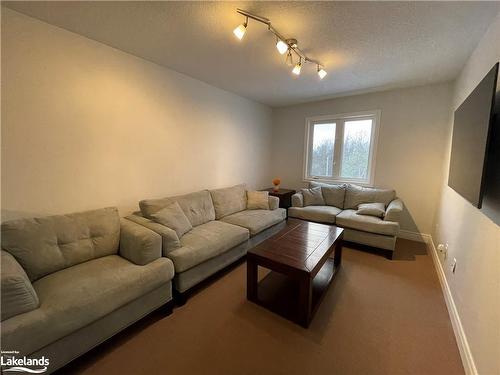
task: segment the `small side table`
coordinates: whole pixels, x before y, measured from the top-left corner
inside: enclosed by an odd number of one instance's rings
[[[281,189],[281,188],[277,191],[273,191],[273,188],[269,188],[264,190],[264,191],[268,191],[270,196],[274,196],[279,198],[280,200],[279,207],[287,209],[292,206],[291,205],[291,199],[292,195],[296,193],[296,191],[291,189]]]

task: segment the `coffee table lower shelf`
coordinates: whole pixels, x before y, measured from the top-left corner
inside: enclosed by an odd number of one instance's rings
[[[299,278],[294,278],[284,274],[275,271],[271,271],[258,283],[255,295],[248,294],[249,300],[274,312],[307,328],[322,300],[329,286],[333,280],[340,267],[340,262],[336,266],[334,258],[328,258],[320,270],[312,280],[310,284],[310,296],[301,295],[301,283],[305,282]],[[257,265],[253,265],[252,260],[247,260],[248,268],[257,267]],[[249,269],[249,273],[253,272]]]

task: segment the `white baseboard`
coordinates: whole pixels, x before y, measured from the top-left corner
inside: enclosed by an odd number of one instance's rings
[[[461,357],[465,372],[468,375],[478,375],[477,369],[473,358],[463,326],[450,289],[441,263],[439,259],[437,251],[431,235],[421,235],[425,237],[428,249],[432,257],[435,268],[440,282],[444,297],[451,321],[457,343]]]

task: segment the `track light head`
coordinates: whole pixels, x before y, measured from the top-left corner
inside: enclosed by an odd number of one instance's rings
[[[294,65],[293,62],[293,58],[291,50],[289,49],[287,54],[286,59],[285,61],[288,66],[292,66]]]
[[[318,65],[317,71],[318,75],[321,78],[319,79],[323,79],[327,74],[327,73],[323,68]]]
[[[280,54],[282,55],[288,51],[289,47],[285,42],[279,39],[278,40],[276,46],[277,49]]]
[[[298,43],[297,39],[291,38],[292,39],[287,39],[286,42],[291,48],[296,48],[298,47]]]
[[[302,63],[301,58],[298,63],[295,66],[292,71],[295,75],[300,75],[301,71]]]
[[[243,24],[241,24],[233,30],[234,35],[240,40],[244,37],[248,23],[248,16]]]

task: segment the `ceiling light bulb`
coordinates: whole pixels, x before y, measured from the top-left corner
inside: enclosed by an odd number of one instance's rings
[[[246,30],[247,24],[240,24],[238,27],[233,30],[234,35],[240,40],[244,37]]]
[[[300,61],[298,61],[300,62],[296,64],[292,71],[292,73],[297,74],[295,75],[300,75],[301,71],[301,67],[302,65]]]
[[[319,75],[320,79],[323,79],[327,74],[327,73],[323,68],[319,68],[318,66],[318,77]]]
[[[287,52],[288,48],[288,45],[284,42],[282,40],[278,40],[276,47],[279,53],[282,55]]]
[[[293,66],[293,57],[291,51],[292,50],[288,50],[287,57],[286,55],[286,59],[285,61],[288,66]]]

